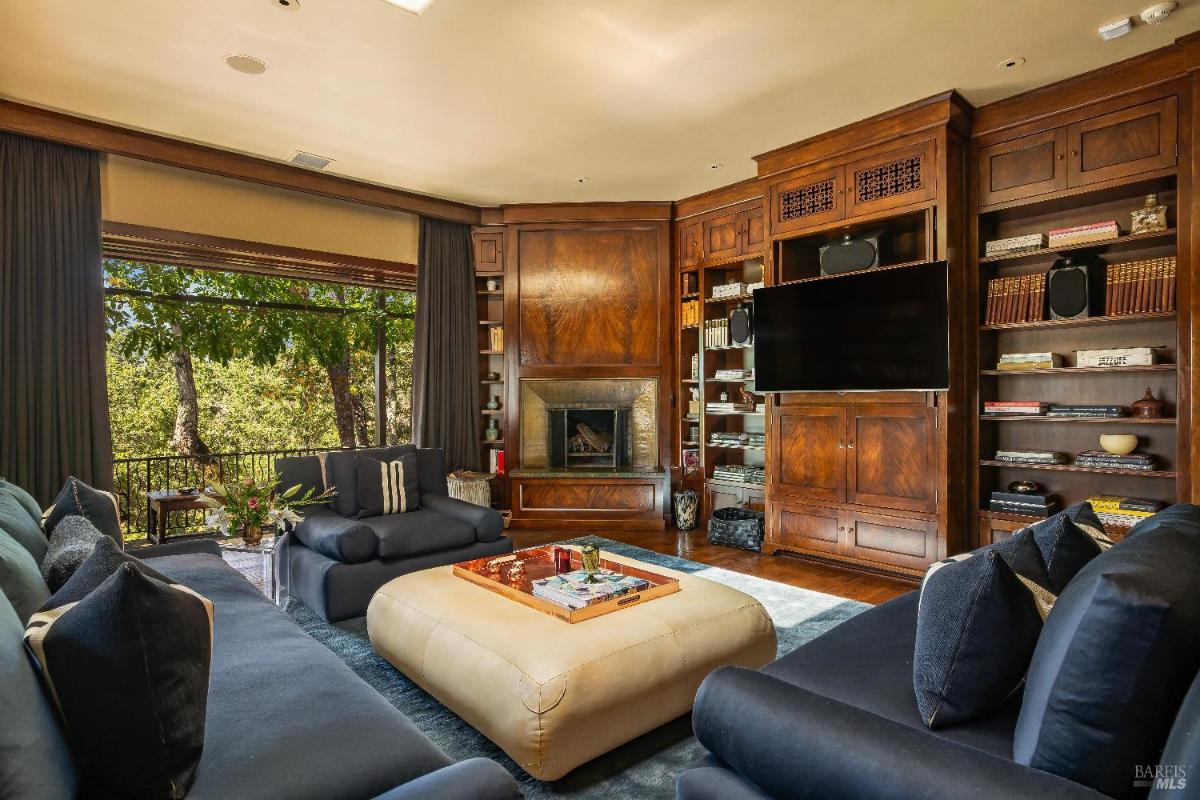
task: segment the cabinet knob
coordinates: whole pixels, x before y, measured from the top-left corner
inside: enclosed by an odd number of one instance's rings
[[[853,442],[851,442],[847,445],[849,449],[854,449],[855,447],[855,443]]]
[[[1077,157],[1078,155],[1078,151],[1074,150],[1073,149],[1070,153],[1071,157]]]
[[[845,447],[845,443],[839,440],[837,443],[837,447],[840,449],[844,449]]]
[[[1060,153],[1056,156],[1057,160],[1061,161],[1065,159],[1065,158],[1064,154]]]

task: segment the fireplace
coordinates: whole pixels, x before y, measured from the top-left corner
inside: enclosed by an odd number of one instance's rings
[[[624,467],[630,465],[631,445],[630,407],[574,404],[570,406],[551,406],[547,408],[550,466],[564,468]]]

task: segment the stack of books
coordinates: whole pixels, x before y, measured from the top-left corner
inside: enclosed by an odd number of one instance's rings
[[[1046,279],[1045,273],[994,278],[988,281],[985,315],[985,324],[992,325],[1039,321],[1044,319]]]
[[[1152,516],[1163,507],[1163,503],[1155,500],[1109,495],[1100,495],[1087,498],[1103,524],[1119,527],[1131,527],[1146,518]]]
[[[1076,350],[1076,367],[1111,367],[1134,366],[1146,366],[1155,364],[1155,347],[1131,347],[1125,348],[1082,350]]]
[[[1144,260],[1112,265],[1107,268],[1106,283],[1106,315],[1116,315],[1174,310],[1176,298],[1176,258],[1171,257]]]
[[[650,584],[647,580],[603,569],[594,574],[597,582],[589,583],[587,573],[583,570],[578,570],[532,581],[532,591],[533,595],[573,610],[584,608],[617,597],[649,588]]]
[[[710,444],[722,446],[744,446],[749,444],[749,434],[737,432],[712,432],[710,435]]]
[[[1002,354],[996,368],[1000,370],[1020,370],[1057,368],[1061,366],[1061,358],[1058,354],[1049,352],[1040,352],[1038,353],[1014,353]]]
[[[1048,403],[1037,401],[984,401],[984,415],[1014,415],[1037,416],[1045,415],[1049,407]]]
[[[728,299],[742,296],[747,293],[747,288],[746,284],[739,282],[736,282],[712,287],[712,299]]]
[[[706,405],[706,410],[711,413],[731,413],[755,410],[753,408],[741,403],[709,401]]]
[[[1053,230],[1048,233],[1049,248],[1067,247],[1111,240],[1120,237],[1120,231],[1116,221],[1106,221]]]
[[[504,333],[503,326],[494,326],[489,329],[489,349],[493,351],[503,351],[504,347]]]
[[[686,327],[699,325],[700,319],[700,301],[692,300],[681,303],[681,325]]]
[[[1065,405],[1055,404],[1050,406],[1047,416],[1054,417],[1085,418],[1115,418],[1125,416],[1127,412],[1126,407],[1119,405]]]
[[[1046,465],[1065,464],[1069,461],[1066,453],[1051,451],[999,450],[998,450],[994,460],[1015,463],[1046,464]]]
[[[714,374],[714,380],[754,380],[754,369],[739,369],[717,369]]]
[[[765,470],[761,467],[728,464],[714,466],[713,478],[717,480],[723,480],[760,485],[765,485]]]
[[[1075,459],[1076,466],[1107,469],[1125,469],[1133,471],[1152,471],[1156,469],[1156,460],[1153,455],[1136,453],[1124,455],[1117,455],[1101,450],[1089,450],[1079,453]]]
[[[1059,498],[1052,494],[1030,493],[1018,493],[998,491],[993,491],[990,498],[989,507],[991,511],[1005,513],[1017,514],[1043,518],[1048,517],[1057,512],[1061,506]]]
[[[1042,249],[1046,244],[1046,238],[1044,234],[1038,233],[1024,235],[997,240],[988,241],[985,246],[985,253],[987,257],[992,257],[1006,255],[1012,255]]]

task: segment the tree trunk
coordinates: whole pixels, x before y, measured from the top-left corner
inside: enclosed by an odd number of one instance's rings
[[[206,456],[211,452],[201,438],[198,427],[199,422],[198,397],[191,354],[187,349],[181,348],[172,358],[177,385],[177,411],[173,435],[170,444],[183,456]]]
[[[338,363],[326,365],[335,411],[335,420],[341,447],[355,447],[355,417],[353,400],[350,390],[350,378],[349,359],[348,355]]]
[[[360,393],[352,392],[351,396],[354,412],[355,427],[360,447],[371,447],[375,444],[372,440],[367,409],[364,400]]]

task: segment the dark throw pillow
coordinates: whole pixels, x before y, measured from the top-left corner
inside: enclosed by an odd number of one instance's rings
[[[136,564],[126,563],[81,601],[36,614],[26,626],[25,642],[42,667],[42,675],[63,719],[79,767],[84,795],[141,798],[145,800],[178,800],[186,795],[203,748],[212,640],[212,603],[184,586],[164,583],[142,572]]]
[[[1060,594],[1069,582],[1086,564],[1114,544],[1104,532],[1103,525],[1088,502],[1082,502],[1030,526],[1035,541],[1041,553],[1049,582],[1046,586],[1056,594]]]
[[[120,522],[118,505],[115,495],[92,487],[72,476],[68,478],[66,483],[46,513],[43,526],[47,536],[51,534],[55,526],[65,517],[73,515],[82,516],[90,522],[103,534],[111,538],[119,545],[124,546]]]
[[[0,589],[8,599],[23,624],[45,603],[50,596],[49,590],[41,575],[38,565],[28,551],[4,531],[0,530]]]
[[[47,550],[47,536],[43,533],[40,518],[31,517],[26,509],[15,496],[7,492],[0,492],[0,529],[7,533],[28,551],[36,562],[40,564]]]
[[[119,549],[115,543],[106,536],[102,536],[94,545],[91,552],[62,586],[55,590],[38,610],[45,611],[82,600],[116,572],[119,567],[127,563],[135,565],[144,574],[152,577],[164,583],[175,583],[173,581],[131,555]]]
[[[913,668],[915,697],[923,722],[932,729],[963,722],[999,705],[1019,687],[1042,627],[1042,617],[1030,591],[993,547],[933,565],[926,574],[919,601]]]
[[[58,591],[91,554],[99,540],[107,538],[94,527],[86,518],[73,515],[64,518],[55,527],[49,539],[49,546],[41,565],[41,573],[51,592]]]
[[[361,454],[356,456],[356,475],[358,514],[359,518],[409,512],[419,508],[419,489],[417,456],[412,452],[393,460],[383,461]]]
[[[1159,513],[1135,536],[1130,536],[1087,564],[1065,589],[1048,618],[1030,664],[1023,700],[1014,735],[1014,761],[1087,785],[1115,799],[1144,796],[1146,789],[1134,787],[1135,767],[1156,764],[1181,703],[1200,665],[1200,506],[1179,504]]]

